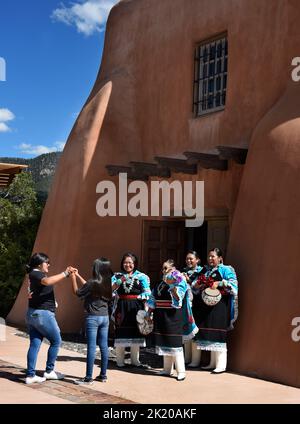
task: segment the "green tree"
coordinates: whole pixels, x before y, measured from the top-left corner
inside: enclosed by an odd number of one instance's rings
[[[15,177],[14,181],[7,190],[0,192],[0,316],[5,317],[11,308],[16,298],[24,278],[25,272],[25,264],[28,263],[32,250],[41,216],[42,208],[37,199],[31,174],[27,172],[23,172]]]

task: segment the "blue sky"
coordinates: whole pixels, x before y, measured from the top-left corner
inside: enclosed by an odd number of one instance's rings
[[[72,127],[94,83],[100,65],[104,41],[106,20],[110,9],[119,0],[1,0],[0,9],[0,58],[5,59],[0,61],[0,156],[10,156],[28,158],[44,153],[62,149]],[[6,65],[5,73],[3,66],[4,61]]]

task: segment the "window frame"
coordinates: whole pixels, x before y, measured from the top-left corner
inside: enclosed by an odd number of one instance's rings
[[[196,44],[194,51],[194,62],[193,85],[193,112],[194,118],[225,110],[228,81],[228,35],[226,31],[213,37],[204,40]],[[212,96],[214,104],[216,101],[216,97],[219,93],[220,97],[220,105],[200,111],[202,102],[207,101]],[[221,42],[222,44],[220,56],[217,56],[217,49]],[[203,61],[205,48],[208,49],[207,54],[207,60]],[[214,57],[210,57],[212,45],[215,49]],[[210,65],[214,64],[214,71],[212,75],[210,75]],[[213,89],[209,91],[209,85],[213,80]],[[204,84],[208,84],[204,94],[202,88]],[[219,77],[220,88],[217,90],[217,81]],[[221,66],[221,70],[217,72],[217,66]],[[222,96],[225,96],[224,103],[222,105]],[[207,66],[206,70],[203,68]]]

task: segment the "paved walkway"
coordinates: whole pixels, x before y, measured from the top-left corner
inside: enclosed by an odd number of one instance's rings
[[[188,370],[186,381],[179,382],[174,378],[163,377],[158,375],[158,369],[142,369],[130,367],[121,370],[116,368],[114,363],[110,363],[107,383],[95,382],[92,386],[84,387],[78,387],[73,383],[74,379],[85,376],[85,356],[65,349],[61,349],[58,357],[56,370],[64,373],[67,378],[63,381],[48,381],[44,383],[27,386],[24,383],[24,369],[26,365],[26,355],[28,347],[28,339],[15,335],[18,330],[12,327],[7,327],[7,340],[0,343],[0,403],[5,404],[20,403],[24,404],[39,403],[48,403],[52,404],[65,403],[91,403],[114,404],[127,403],[190,404],[225,403],[238,404],[268,403],[275,404],[300,404],[300,389],[229,373],[214,375],[209,372],[197,370]],[[38,372],[41,376],[45,366],[48,346],[43,343],[39,354],[37,365]],[[99,374],[99,367],[95,365],[94,377]]]

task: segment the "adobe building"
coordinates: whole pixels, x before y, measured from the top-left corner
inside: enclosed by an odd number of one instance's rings
[[[239,318],[229,344],[229,369],[240,373],[300,387],[300,344],[292,340],[292,319],[300,315],[299,255],[300,241],[300,142],[300,84],[291,80],[292,59],[300,55],[300,6],[298,0],[123,0],[113,8],[108,19],[102,64],[93,89],[72,130],[59,165],[38,232],[34,251],[46,251],[51,259],[51,273],[61,272],[69,264],[77,266],[84,277],[89,277],[92,263],[96,257],[105,256],[111,259],[115,270],[119,269],[120,258],[125,251],[133,251],[140,257],[141,268],[155,280],[164,259],[171,256],[181,262],[187,249],[191,247],[199,250],[204,259],[208,248],[218,245],[226,251],[226,262],[235,266],[239,281]],[[205,224],[198,228],[185,228],[183,218],[117,216],[101,218],[96,212],[97,184],[107,179],[117,183],[119,172],[127,172],[130,179],[150,182],[154,180],[205,181]],[[67,279],[55,287],[58,304],[57,317],[63,332],[78,332],[82,328],[83,306],[71,293],[71,282]],[[23,324],[27,301],[25,283],[8,317],[11,323]]]

